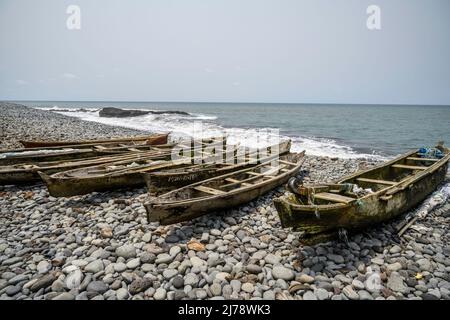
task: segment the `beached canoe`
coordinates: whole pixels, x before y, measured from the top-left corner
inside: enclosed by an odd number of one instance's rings
[[[173,148],[175,145],[162,145],[156,146],[140,144],[140,145],[122,143],[116,144],[117,143],[109,145],[99,145],[90,147],[74,148],[61,147],[48,149],[21,149],[7,150],[0,152],[0,166],[15,165],[19,164],[44,162],[55,161],[71,161],[103,156],[110,155],[115,155],[144,152],[155,150],[165,150]]]
[[[191,166],[197,154],[205,156],[211,154],[207,151],[208,144],[200,144],[198,148],[187,147],[180,150],[181,154],[177,154],[176,160],[172,160],[173,156],[172,150],[151,156],[135,158],[131,157],[125,160],[90,166],[83,166],[79,168],[71,170],[61,171],[51,175],[44,170],[37,173],[46,184],[51,195],[55,197],[67,197],[95,192],[136,187],[146,185],[142,173],[147,172]],[[236,146],[232,146],[231,152],[235,152]],[[154,161],[156,160],[165,160],[163,161]]]
[[[143,177],[150,193],[162,193],[217,176],[222,175],[254,166],[260,163],[265,162],[271,157],[274,157],[288,153],[291,146],[291,140],[287,140],[279,143],[278,148],[274,148],[276,145],[267,147],[263,150],[258,149],[245,151],[247,160],[253,159],[255,161],[244,161],[239,163],[231,162],[224,162],[204,163],[193,166],[176,168],[168,170],[155,171],[143,173]]]
[[[69,160],[79,160],[88,158],[99,157],[107,155],[116,155],[130,153],[144,152],[154,150],[167,150],[182,146],[189,148],[193,145],[197,146],[214,143],[220,138],[207,138],[209,139],[195,140],[190,139],[186,140],[181,140],[177,143],[158,145],[154,146],[145,144],[145,142],[111,143],[95,145],[85,145],[61,147],[51,147],[24,149],[0,150],[0,166],[12,165],[30,163]]]
[[[100,157],[95,157],[78,160],[51,161],[47,162],[24,163],[14,165],[0,166],[0,185],[25,184],[33,183],[37,181],[42,181],[38,173],[40,171],[48,175],[63,171],[72,170],[79,168],[121,161],[129,160],[148,159],[167,158],[169,154],[168,151],[160,150],[151,150],[151,151],[113,155],[107,155]]]
[[[120,143],[139,142],[143,142],[149,145],[156,145],[167,144],[169,132],[164,134],[156,134],[145,136],[141,136],[118,138],[104,139],[90,140],[68,141],[30,141],[20,140],[20,143],[26,148],[35,148],[64,146],[87,145],[96,145],[106,143]]]
[[[209,179],[180,188],[164,194],[158,197],[150,197],[150,199],[145,205],[147,212],[148,222],[157,221],[164,225],[176,223],[192,219],[200,216],[212,211],[216,211],[241,205],[253,200],[286,182],[290,178],[294,176],[299,172],[304,160],[304,152],[296,154],[290,154],[280,157],[278,161],[271,160],[253,167]]]
[[[350,175],[331,184],[315,185],[303,185],[294,181],[289,181],[288,188],[293,194],[275,199],[274,204],[278,212],[283,227],[291,227],[296,230],[304,232],[304,242],[310,244],[329,240],[339,234],[343,235],[348,231],[356,231],[393,218],[412,209],[425,199],[445,178],[450,158],[449,150],[440,146],[433,150],[441,150],[440,157],[432,157],[425,155],[419,150],[414,150],[376,167]]]

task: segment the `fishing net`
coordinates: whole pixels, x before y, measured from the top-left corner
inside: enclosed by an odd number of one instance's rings
[[[440,159],[444,157],[444,153],[440,150],[436,148],[430,148],[422,147],[424,148],[420,148],[418,154],[420,157],[427,158]]]

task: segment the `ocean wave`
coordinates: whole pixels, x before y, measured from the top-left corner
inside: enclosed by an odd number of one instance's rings
[[[311,137],[292,137],[292,152],[298,152],[302,150],[306,150],[308,155],[333,157],[349,159],[367,158],[379,160],[386,160],[388,159],[384,156],[372,153],[361,153],[356,151],[349,146],[343,145],[338,143],[332,139],[319,138]]]
[[[215,120],[219,117],[215,116],[202,114],[195,114],[195,113],[191,115],[194,117],[196,118],[194,119],[201,120]]]
[[[199,138],[204,138],[218,136],[226,134],[229,142],[252,147],[266,145],[274,141],[273,132],[273,128],[224,128],[214,121],[218,117],[204,114],[191,114],[187,115],[175,114],[149,114],[137,117],[123,118],[110,118],[100,117],[98,113],[99,108],[80,108],[67,110],[56,106],[48,107],[38,109],[49,110],[65,115],[79,118],[88,121],[152,132],[171,132],[171,138],[175,141],[189,136]],[[341,144],[332,139],[319,138],[315,137],[291,136],[286,136],[280,135],[279,140],[292,139],[292,144],[291,151],[298,152],[305,150],[308,155],[333,157],[350,159],[365,158],[369,158],[381,160],[386,160],[387,158],[380,155],[357,152],[352,147]],[[87,109],[92,112],[86,112]]]

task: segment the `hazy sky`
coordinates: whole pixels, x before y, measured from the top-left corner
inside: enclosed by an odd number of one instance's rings
[[[445,104],[450,105],[450,0],[171,0],[38,0],[0,0],[0,100],[88,100],[257,102]],[[381,30],[371,31],[366,26],[366,9],[371,3],[381,7]],[[81,30],[70,30],[66,27],[67,7],[73,3],[81,8]]]

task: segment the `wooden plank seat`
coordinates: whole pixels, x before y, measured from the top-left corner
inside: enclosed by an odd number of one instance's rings
[[[279,160],[280,163],[291,166],[296,166],[296,164],[288,161],[283,160]]]
[[[407,157],[407,160],[416,161],[423,161],[436,162],[440,160],[438,159],[428,158],[412,157]]]
[[[251,171],[247,172],[246,173],[246,174],[256,176],[262,176],[263,174]]]
[[[256,176],[252,176],[252,177],[241,180],[236,180],[239,182],[233,182],[228,184],[222,185],[222,188],[226,188],[233,187],[237,185],[242,185],[240,184],[244,183],[261,179],[266,178],[266,176],[260,175]]]
[[[397,184],[398,182],[389,181],[383,180],[372,179],[366,178],[357,178],[356,180],[359,182],[364,182],[383,185],[388,185],[392,186]]]
[[[282,165],[277,167],[272,167],[268,170],[263,173],[264,176],[269,177],[273,177],[274,173],[276,175],[277,173],[286,167],[286,165]]]
[[[227,193],[221,190],[208,187],[204,186],[198,186],[193,188],[195,189],[195,190],[206,193],[214,195],[220,195],[225,193]]]
[[[413,170],[425,170],[429,167],[423,166],[414,166],[398,164],[396,164],[392,165],[393,168],[397,168]]]
[[[343,203],[348,203],[355,200],[354,198],[344,196],[337,194],[325,192],[324,192],[313,195],[315,199],[317,199],[334,202]]]
[[[241,181],[236,179],[230,178],[226,178],[225,181],[237,184],[240,184],[244,186],[252,186],[252,184],[244,182]]]

